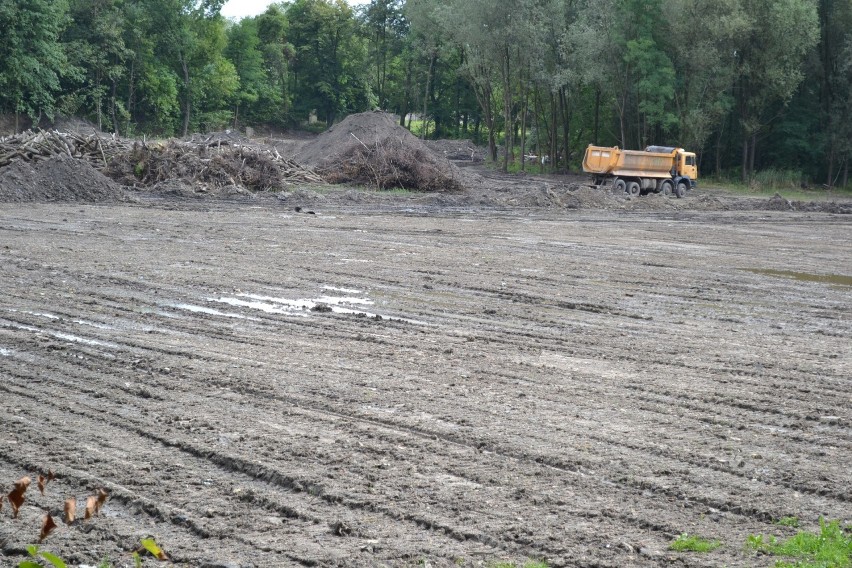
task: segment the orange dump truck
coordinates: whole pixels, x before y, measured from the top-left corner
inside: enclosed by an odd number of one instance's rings
[[[649,146],[643,151],[622,150],[617,147],[602,147],[590,145],[586,150],[583,162],[583,171],[593,174],[593,182],[596,186],[611,185],[617,193],[626,193],[632,196],[655,192],[667,195],[674,194],[678,197],[684,197],[688,189],[695,188],[698,175],[696,155],[680,148],[656,146]]]

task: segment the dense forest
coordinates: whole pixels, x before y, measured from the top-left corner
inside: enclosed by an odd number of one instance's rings
[[[767,171],[815,185],[846,186],[852,151],[852,2],[848,0],[427,0],[376,0],[354,9],[342,0],[297,0],[272,4],[263,14],[236,22],[221,17],[222,0],[0,0],[0,112],[36,121],[58,115],[79,116],[120,135],[175,135],[252,125],[279,128],[326,126],[350,113],[379,108],[399,114],[403,124],[422,136],[471,138],[488,145],[491,158],[505,169],[526,168],[522,154],[549,156],[548,169],[576,168],[585,146],[594,143],[640,149],[650,144],[678,145],[699,153],[702,173],[746,180]]]

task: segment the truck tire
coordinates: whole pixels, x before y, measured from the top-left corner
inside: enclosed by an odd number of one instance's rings
[[[673,191],[673,185],[672,181],[668,180],[663,180],[660,185],[660,194],[668,197],[672,195]]]
[[[626,192],[626,188],[627,186],[625,180],[621,179],[622,178],[617,178],[614,182],[614,188],[616,194],[620,195]]]
[[[682,198],[686,196],[687,186],[685,182],[681,181],[682,182],[678,182],[675,192],[675,193],[678,198]]]
[[[630,196],[634,197],[638,197],[641,193],[641,188],[638,182],[632,181],[627,184],[627,192]]]

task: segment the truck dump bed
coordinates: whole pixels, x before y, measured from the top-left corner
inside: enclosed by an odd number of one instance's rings
[[[675,165],[677,149],[673,149],[670,153],[622,150],[617,147],[605,147],[589,146],[586,150],[583,162],[583,171],[594,174],[630,177],[669,177]]]

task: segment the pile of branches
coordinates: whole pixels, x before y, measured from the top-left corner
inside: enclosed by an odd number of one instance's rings
[[[442,163],[424,146],[415,146],[395,137],[389,137],[368,146],[356,138],[359,143],[346,152],[336,164],[318,170],[329,183],[360,183],[373,185],[382,190],[398,188],[433,192],[446,191],[457,191],[463,189],[463,185],[453,174],[453,170]]]
[[[124,185],[150,187],[166,181],[178,180],[194,185],[199,184],[215,188],[238,186],[254,191],[280,191],[295,183],[323,183],[322,177],[291,160],[283,157],[273,148],[235,144],[218,140],[210,143],[200,142],[172,141],[161,144],[148,144],[136,141],[129,150],[111,160],[105,174]]]
[[[293,183],[324,183],[320,176],[290,159],[283,158],[275,148],[246,144],[242,139],[217,136],[197,137],[189,141],[171,141],[164,143],[148,143],[144,140],[126,140],[113,135],[66,133],[55,131],[35,130],[0,139],[0,168],[18,160],[29,162],[61,155],[84,160],[120,184],[136,187],[150,187],[162,182],[172,180],[218,188],[229,186],[240,186],[253,191],[270,191],[281,190]]]
[[[4,167],[15,161],[31,162],[49,158],[59,155],[65,155],[72,158],[83,159],[87,161],[97,168],[103,169],[110,160],[125,149],[121,140],[113,136],[84,135],[75,133],[65,133],[56,131],[36,130],[28,130],[22,133],[0,138],[0,168]]]

